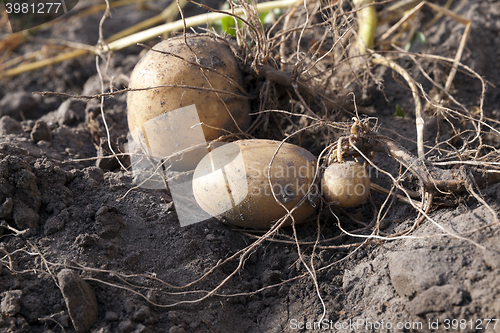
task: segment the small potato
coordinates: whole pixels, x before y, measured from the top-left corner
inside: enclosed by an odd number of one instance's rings
[[[322,178],[322,190],[323,196],[327,202],[331,202],[340,207],[356,207],[366,200],[370,192],[370,180],[366,170],[363,166],[353,161],[349,161],[341,163],[334,163],[327,167]]]
[[[163,53],[150,50],[138,63],[131,74],[129,88],[133,89],[158,87],[153,89],[127,92],[127,112],[129,129],[134,140],[148,147],[151,156],[163,158],[177,154],[176,159],[181,161],[176,164],[183,169],[191,171],[208,151],[207,143],[221,136],[246,130],[250,123],[250,109],[248,99],[240,97],[245,93],[239,90],[242,84],[242,77],[235,57],[230,48],[222,42],[206,36],[187,36],[188,48],[183,37],[164,40],[152,48]],[[194,147],[200,148],[193,153],[186,153]],[[206,68],[196,67],[197,62]]]
[[[269,229],[275,222],[286,214],[286,210],[276,201],[274,195],[289,211],[306,195],[315,175],[316,159],[310,152],[298,146],[285,143],[279,149],[271,165],[270,182],[268,177],[269,165],[275,153],[279,146],[279,142],[270,140],[242,140],[226,144],[215,149],[203,158],[194,171],[193,184],[194,197],[201,208],[212,216],[221,218],[230,224],[242,227],[260,229]],[[308,198],[292,213],[296,223],[300,223],[313,214],[315,209]],[[292,224],[292,219],[288,218],[284,225]]]

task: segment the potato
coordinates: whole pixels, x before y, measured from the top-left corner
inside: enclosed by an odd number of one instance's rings
[[[206,36],[195,35],[187,37],[189,49],[186,45],[183,37],[165,40],[155,45],[153,49],[172,54],[161,53],[150,50],[138,63],[131,74],[129,88],[133,89],[164,86],[140,91],[129,91],[127,98],[127,112],[129,129],[134,140],[141,142],[149,149],[152,156],[163,158],[178,153],[176,159],[181,160],[178,164],[182,169],[192,170],[203,156],[208,152],[206,143],[229,133],[239,132],[238,127],[243,131],[248,128],[250,121],[249,99],[234,96],[243,94],[228,77],[241,86],[242,78],[236,59],[230,48],[222,42]],[[195,146],[201,147],[190,155],[183,152]],[[203,66],[214,70],[202,69],[192,63],[198,62]]]
[[[194,171],[193,184],[194,197],[201,208],[212,216],[217,217],[230,224],[246,228],[269,229],[273,223],[285,215],[287,211],[274,199],[273,192],[281,203],[290,210],[306,195],[315,175],[316,159],[310,152],[298,146],[286,143],[281,146],[272,163],[269,183],[268,172],[270,162],[279,145],[277,141],[254,139],[256,140],[242,140],[226,144],[215,149],[203,158]],[[308,198],[292,213],[296,223],[301,223],[315,212],[315,204]],[[292,219],[288,218],[284,225],[292,224]]]
[[[333,163],[326,168],[322,180],[322,190],[323,196],[327,202],[331,202],[340,207],[354,207],[359,206],[362,202],[366,200],[370,192],[370,180],[366,170],[363,166],[353,161],[348,161],[340,163]]]

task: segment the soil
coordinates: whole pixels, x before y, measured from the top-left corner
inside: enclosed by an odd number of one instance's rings
[[[121,169],[117,160],[102,158],[109,154],[99,102],[31,94],[38,91],[50,91],[87,95],[99,93],[101,89],[94,56],[85,56],[1,81],[0,90],[0,247],[1,332],[230,332],[234,333],[253,332],[500,332],[500,231],[498,226],[487,226],[493,219],[491,212],[467,193],[457,194],[452,200],[444,202],[407,238],[356,247],[315,249],[318,289],[299,258],[296,244],[266,241],[252,252],[243,263],[243,267],[213,294],[197,302],[238,268],[238,260],[234,259],[212,271],[206,278],[184,289],[174,288],[196,281],[215,265],[256,240],[252,234],[235,229],[215,219],[181,227],[170,195],[164,190],[136,188],[132,173]],[[500,114],[500,43],[500,2],[493,0],[453,1],[450,10],[472,20],[472,29],[462,61],[491,83],[485,95],[484,113],[497,120]],[[416,138],[411,96],[403,83],[388,70],[380,71],[384,91],[374,90],[362,103],[371,107],[383,134],[393,137],[415,154],[415,142],[402,138]],[[102,12],[53,27],[37,37],[62,39],[91,44],[96,44]],[[464,27],[451,19],[440,19],[427,33],[427,46],[421,52],[453,57]],[[126,94],[106,99],[104,107],[113,145],[117,151],[127,151]],[[114,53],[107,73],[115,77],[115,88],[126,87],[128,77],[141,55],[142,47],[136,46]],[[113,16],[105,21],[104,30],[110,35],[156,14],[155,10],[130,6],[113,9]],[[478,106],[481,90],[480,81],[459,70],[453,84],[452,94],[467,107]],[[383,220],[382,231],[401,231],[412,225],[416,218],[413,208],[396,201]],[[328,211],[320,214],[321,237],[326,239],[340,235],[336,221]],[[498,213],[500,202],[500,183],[482,189],[485,201]],[[315,242],[317,225],[313,222],[297,226],[298,238],[305,242]],[[426,140],[434,140],[439,123],[429,112],[426,116]],[[359,219],[368,221],[372,218],[369,204],[348,211]],[[40,48],[41,39],[19,45],[14,54],[24,54]],[[326,245],[352,244],[363,240],[344,235]],[[375,156],[376,164],[390,168],[392,163],[386,156]],[[203,12],[190,3],[186,9],[186,16]],[[405,117],[393,116],[397,104],[407,112]],[[384,176],[373,173],[371,180],[384,186]],[[380,206],[385,198],[374,192],[373,201]],[[300,247],[308,259],[313,245]],[[291,236],[292,228],[285,228],[281,234]],[[461,236],[457,238],[445,233],[442,228]],[[323,312],[322,301],[326,310],[324,319],[318,327]],[[169,1],[158,1],[157,6],[164,7]],[[411,69],[411,62],[400,61]]]

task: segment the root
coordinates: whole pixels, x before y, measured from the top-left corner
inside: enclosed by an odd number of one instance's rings
[[[383,57],[377,54],[373,54],[372,62],[376,64],[380,64],[388,67],[393,69],[405,79],[411,89],[415,105],[416,128],[417,134],[417,145],[418,157],[422,159],[425,157],[424,144],[423,140],[424,122],[422,115],[422,107],[417,87],[413,78],[409,75],[407,71],[393,61]]]

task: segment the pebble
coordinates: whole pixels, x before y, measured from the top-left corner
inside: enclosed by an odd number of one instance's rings
[[[14,134],[22,132],[23,130],[21,123],[11,117],[7,115],[6,115],[1,118],[0,119],[0,135],[3,135]]]
[[[68,99],[60,105],[57,111],[57,115],[56,116],[57,122],[60,126],[64,125],[69,126],[73,126],[77,125],[85,120],[85,114],[86,102],[80,100],[74,99]]]
[[[11,317],[16,315],[21,309],[20,303],[22,294],[22,290],[11,290],[4,293],[2,301],[0,305],[0,310],[3,317]]]
[[[43,141],[47,141],[47,142],[52,140],[52,134],[49,127],[47,123],[43,121],[37,121],[31,132],[30,136],[32,140],[36,143],[43,140]]]
[[[94,291],[77,273],[78,272],[68,269],[63,269],[57,276],[61,291],[62,291],[70,317],[77,333],[83,333],[88,332],[95,323],[97,319],[98,311],[97,303]]]

